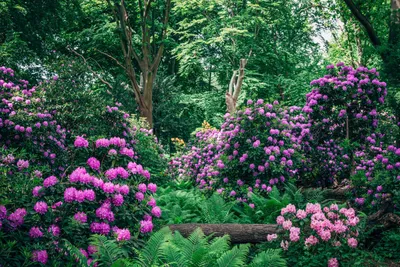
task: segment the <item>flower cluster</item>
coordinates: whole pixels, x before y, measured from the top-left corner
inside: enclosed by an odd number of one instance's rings
[[[298,152],[305,146],[308,146],[309,132],[309,124],[301,112],[301,108],[297,107],[281,108],[276,100],[273,104],[264,104],[262,100],[254,102],[249,100],[245,109],[234,116],[227,114],[220,130],[215,129],[201,130],[196,133],[196,139],[187,146],[187,151],[181,157],[175,158],[170,162],[171,172],[177,177],[188,177],[194,180],[202,190],[214,190],[228,197],[233,197],[243,201],[247,201],[247,193],[255,191],[266,194],[271,190],[273,185],[280,184],[293,177],[297,177],[302,166],[306,163]]]
[[[34,86],[30,88],[28,80],[19,80],[14,77],[14,70],[4,67],[0,67],[0,96],[1,100],[0,105],[0,141],[8,147],[16,147],[21,146],[33,152],[38,152],[51,163],[55,163],[56,159],[61,157],[66,149],[66,130],[60,126],[54,118],[55,111],[46,110],[44,103],[43,91],[39,90]],[[18,164],[21,169],[28,168],[27,162],[21,161]]]
[[[279,227],[282,231],[280,235],[272,234],[267,236],[267,240],[270,242],[280,241],[280,245],[284,251],[290,250],[292,246],[297,248],[308,249],[306,250],[317,252],[319,247],[334,248],[340,249],[342,246],[352,249],[356,248],[358,244],[357,236],[359,235],[357,226],[360,220],[353,208],[340,208],[335,203],[329,206],[323,207],[319,204],[308,203],[305,209],[297,209],[294,205],[290,204],[281,210],[281,214],[277,217],[276,221]],[[330,259],[330,266],[333,266],[337,259]]]
[[[354,69],[339,62],[336,66],[330,65],[327,67],[329,74],[322,77],[311,82],[312,91],[306,95],[307,101],[303,109],[304,112],[308,113],[311,125],[311,131],[313,139],[312,145],[313,149],[309,156],[312,160],[313,165],[318,169],[318,177],[320,185],[327,185],[333,183],[334,179],[340,180],[349,177],[351,169],[354,150],[347,146],[343,145],[343,141],[347,140],[353,144],[359,144],[368,143],[367,137],[376,132],[379,120],[379,106],[384,103],[385,97],[387,94],[386,83],[378,80],[380,74],[374,69],[370,69],[363,67]]]
[[[357,205],[362,206],[367,204],[378,209],[382,203],[391,203],[393,204],[400,203],[400,197],[398,192],[400,192],[400,149],[394,145],[384,146],[382,142],[375,142],[377,140],[379,140],[378,135],[373,134],[367,138],[371,141],[373,140],[375,144],[366,149],[360,151],[356,151],[355,156],[355,160],[357,164],[355,170],[355,174],[353,178],[354,188],[356,195],[355,201]]]
[[[142,165],[132,161],[130,156],[125,153],[110,156],[107,151],[111,148],[126,148],[127,143],[124,138],[115,137],[108,139],[98,139],[92,143],[81,136],[76,139],[75,149],[81,163],[67,172],[65,178],[58,175],[51,175],[44,179],[32,189],[32,197],[34,201],[29,210],[19,209],[8,215],[6,206],[0,206],[0,228],[8,233],[18,230],[29,229],[29,237],[44,249],[32,251],[32,261],[45,264],[53,254],[52,249],[60,249],[56,246],[51,248],[49,240],[57,242],[60,237],[66,238],[74,245],[75,236],[78,230],[79,239],[79,246],[91,234],[99,234],[113,236],[120,242],[131,240],[131,232],[148,233],[153,230],[153,217],[160,218],[162,213],[152,195],[157,192],[157,185],[150,181],[151,177],[149,172]],[[86,156],[87,152],[92,156]],[[135,221],[141,222],[135,225]],[[25,223],[23,228],[19,227]],[[71,231],[72,227],[77,229]],[[29,220],[25,219],[29,215]],[[22,165],[26,165],[25,161]]]

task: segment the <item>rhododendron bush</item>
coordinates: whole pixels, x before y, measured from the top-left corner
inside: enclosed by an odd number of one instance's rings
[[[268,193],[274,185],[278,185],[292,178],[296,183],[309,187],[317,186],[327,187],[345,179],[350,180],[354,178],[354,199],[358,205],[363,204],[366,198],[376,198],[371,203],[377,207],[376,203],[382,203],[381,199],[388,199],[398,204],[398,160],[394,156],[397,146],[392,144],[390,125],[391,118],[382,109],[387,92],[386,83],[379,80],[379,74],[376,70],[363,67],[355,69],[340,63],[335,66],[331,65],[327,66],[328,74],[311,82],[312,91],[307,94],[307,101],[305,107],[281,107],[276,101],[272,104],[265,104],[263,100],[253,101],[249,100],[246,107],[235,114],[225,116],[225,121],[219,129],[204,129],[197,132],[195,138],[189,142],[184,152],[170,162],[170,171],[174,177],[188,178],[193,181],[205,192],[212,190],[231,198],[247,201],[248,192]],[[389,143],[389,150],[382,148],[383,143]],[[377,186],[383,186],[384,191],[376,192]],[[358,179],[364,169],[366,177]],[[392,155],[390,159],[385,157],[385,153]],[[380,124],[381,118],[384,123]]]
[[[306,161],[301,154],[301,150],[308,145],[309,124],[300,111],[300,107],[291,107],[287,109],[280,107],[278,101],[271,104],[265,104],[262,99],[254,102],[249,99],[247,109],[238,112],[236,116],[226,115],[220,130],[212,129],[207,129],[197,132],[194,142],[188,145],[187,152],[180,157],[173,159],[170,163],[172,173],[177,176],[192,177],[202,190],[213,190],[228,197],[237,198],[247,202],[247,193],[255,191],[265,195],[272,190],[272,185],[278,185],[292,178],[296,178],[303,169]]]
[[[315,262],[321,261],[325,261],[326,265],[319,262],[318,266],[339,266],[331,264],[339,262],[343,254],[357,248],[358,242],[360,219],[353,208],[339,208],[338,204],[333,204],[323,207],[318,203],[308,203],[304,209],[300,209],[294,205],[290,204],[281,210],[281,214],[277,217],[276,221],[281,232],[277,234],[271,234],[267,236],[268,242],[278,245],[287,253],[290,263],[302,266],[306,265],[312,266],[309,261],[313,258]],[[299,254],[300,250],[304,252]]]
[[[62,160],[65,156],[67,131],[61,126],[60,126],[54,118],[55,110],[48,110],[45,104],[45,99],[43,98],[42,91],[38,90],[35,86],[31,86],[28,81],[15,78],[13,70],[5,67],[0,67],[0,96],[1,100],[0,105],[0,142],[7,147],[22,147],[46,159],[53,164],[58,160]]]
[[[378,210],[381,206],[389,204],[389,206],[398,209],[400,202],[400,148],[393,145],[385,146],[381,145],[371,146],[369,150],[357,151],[355,154],[357,165],[355,171],[356,173],[352,179],[356,196],[355,201],[358,206],[363,207],[371,207]]]
[[[76,166],[71,166],[61,175],[42,176],[36,173],[37,184],[31,189],[31,201],[18,208],[12,203],[0,206],[0,220],[3,237],[23,243],[27,241],[30,245],[33,261],[45,263],[49,259],[56,259],[62,250],[58,245],[61,239],[67,239],[74,245],[85,251],[84,255],[91,254],[87,239],[92,234],[100,234],[112,237],[119,241],[129,242],[134,239],[153,230],[153,218],[161,217],[161,209],[156,205],[156,201],[151,195],[157,191],[157,185],[150,181],[150,173],[134,160],[135,151],[127,147],[126,140],[118,137],[99,139],[92,143],[82,137],[78,136],[74,143],[75,156],[82,159],[82,163]],[[29,163],[19,159],[16,165],[9,159],[13,156],[9,155],[3,159],[3,168],[11,169],[17,167],[20,172],[26,169]]]
[[[317,175],[318,182],[322,185],[328,185],[333,183],[335,179],[340,181],[350,176],[354,163],[354,150],[363,144],[369,143],[367,137],[375,133],[378,127],[380,107],[383,103],[387,94],[386,83],[379,80],[379,74],[376,70],[363,67],[354,69],[339,62],[336,66],[332,65],[327,66],[328,74],[311,82],[312,90],[307,96],[307,101],[303,111],[309,114],[313,139],[313,150],[310,155]]]

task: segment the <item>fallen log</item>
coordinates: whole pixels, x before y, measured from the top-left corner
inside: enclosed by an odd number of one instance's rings
[[[277,225],[269,224],[197,224],[177,224],[169,225],[170,231],[177,231],[185,237],[188,237],[195,229],[200,228],[205,235],[213,234],[213,236],[218,237],[226,235],[229,235],[231,242],[235,244],[250,243],[257,243],[266,242],[268,234],[275,234],[280,232],[278,229]]]

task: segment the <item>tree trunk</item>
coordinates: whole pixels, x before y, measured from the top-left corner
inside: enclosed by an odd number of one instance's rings
[[[239,71],[233,71],[233,74],[229,85],[229,89],[226,93],[225,98],[227,107],[227,111],[231,114],[232,114],[236,111],[236,107],[237,101],[239,97],[243,83],[244,77],[244,72],[247,61],[246,59],[242,59],[241,58],[240,63]]]
[[[226,92],[225,101],[226,99],[227,110],[230,114],[234,114],[234,113],[236,110],[236,105],[237,101],[238,100],[234,99],[233,95],[232,95],[228,92]]]
[[[236,244],[243,243],[259,243],[267,241],[267,235],[270,234],[279,233],[277,225],[260,224],[175,224],[173,225],[169,225],[170,231],[177,231],[185,237],[187,237],[194,231],[198,228],[202,228],[201,229],[205,235],[209,235],[213,234],[214,236],[219,237],[226,235],[229,235],[232,243]]]
[[[231,243],[236,244],[253,243],[251,244],[266,242],[268,234],[280,234],[284,232],[278,228],[278,225],[272,224],[198,224],[195,223],[191,224],[174,224],[168,226],[172,232],[177,231],[185,237],[187,237],[199,227],[205,235],[212,235],[215,237],[220,237],[226,235],[230,235]],[[370,225],[376,229],[374,234],[393,228],[400,227],[400,217],[395,214],[381,210],[367,218],[367,225]],[[383,227],[376,228],[376,225],[382,225]]]
[[[153,108],[152,95],[154,82],[156,75],[156,74],[152,72],[148,72],[143,74],[143,89],[142,87],[143,92],[141,95],[142,101],[139,102],[139,106],[140,116],[144,118],[145,118],[149,125],[150,129],[154,128],[153,127]]]

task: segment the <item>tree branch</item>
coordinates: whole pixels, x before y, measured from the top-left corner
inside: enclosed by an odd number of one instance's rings
[[[240,62],[239,74],[237,80],[235,87],[234,94],[233,96],[235,100],[237,100],[239,96],[243,82],[244,78],[244,73],[245,67],[247,63],[247,60],[245,59],[241,59]]]
[[[377,48],[381,46],[381,42],[372,25],[366,16],[363,15],[359,9],[352,0],[344,0],[344,1],[354,16],[361,24],[365,29],[374,47]],[[382,53],[381,56],[383,55]]]
[[[153,70],[153,71],[157,69],[160,63],[162,56],[164,48],[164,44],[163,41],[165,40],[167,32],[167,27],[169,19],[169,15],[171,6],[171,0],[166,0],[166,5],[163,24],[163,29],[161,39],[161,43],[153,62],[152,67],[151,65],[151,70]]]
[[[108,57],[114,61],[121,67],[126,71],[126,70],[125,66],[121,65],[123,64],[121,63],[115,58],[108,54],[97,49],[96,49],[98,52]]]
[[[88,63],[86,58],[81,54],[74,50],[70,47],[67,47],[68,50],[78,56],[81,57],[84,62],[84,63],[92,73],[94,75],[103,83],[106,85],[112,90],[113,88],[110,83],[104,80],[99,74],[94,71],[93,70]]]

